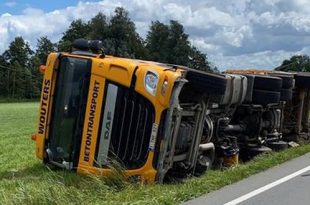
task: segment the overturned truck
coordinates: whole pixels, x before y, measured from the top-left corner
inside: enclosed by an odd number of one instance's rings
[[[38,131],[31,138],[36,141],[36,156],[48,165],[85,174],[108,175],[113,174],[113,165],[118,164],[122,169],[124,176],[130,180],[146,182],[150,182],[184,178],[191,175],[201,175],[213,165],[228,166],[238,163],[239,155],[246,159],[266,151],[284,149],[289,145],[283,139],[285,109],[286,103],[293,103],[292,96],[294,85],[293,75],[289,77],[282,75],[275,76],[233,72],[220,74],[213,74],[195,70],[182,66],[139,60],[121,58],[105,55],[100,41],[93,41],[78,39],[72,44],[72,53],[49,53],[46,65],[40,67],[44,75],[40,106]]]

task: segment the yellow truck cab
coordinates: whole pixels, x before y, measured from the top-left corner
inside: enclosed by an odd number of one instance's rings
[[[208,115],[208,107],[226,91],[226,78],[220,75],[212,74],[194,70],[185,67],[140,60],[120,58],[104,55],[101,42],[79,39],[72,44],[72,52],[64,53],[53,53],[49,54],[46,65],[42,68],[44,75],[40,104],[38,128],[37,132],[33,137],[36,142],[36,156],[47,164],[85,174],[108,175],[112,173],[111,162],[117,162],[123,167],[125,176],[147,182],[162,181],[168,177],[178,177],[201,173],[208,169],[214,158],[214,145],[211,141],[212,131],[212,123]]]

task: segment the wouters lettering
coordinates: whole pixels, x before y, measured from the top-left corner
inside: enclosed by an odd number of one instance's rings
[[[85,162],[89,162],[90,158],[90,149],[92,141],[93,131],[94,125],[94,121],[96,110],[97,100],[99,93],[99,87],[100,83],[96,81],[94,83],[94,87],[92,93],[92,97],[90,106],[90,110],[87,125],[87,129],[85,145],[84,152],[84,160]]]
[[[40,110],[39,124],[38,133],[40,134],[44,134],[45,130],[47,114],[47,106],[49,98],[50,84],[51,84],[50,80],[46,80],[45,78],[44,83],[42,96]]]

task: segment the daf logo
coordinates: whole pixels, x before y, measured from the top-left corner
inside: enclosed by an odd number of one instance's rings
[[[104,138],[107,139],[109,139],[109,137],[111,126],[112,114],[110,110],[107,114],[107,122],[105,126]]]

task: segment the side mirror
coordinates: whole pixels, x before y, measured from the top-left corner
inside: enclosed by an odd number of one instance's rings
[[[72,48],[72,50],[76,50],[87,51],[90,49],[90,45],[91,41],[89,40],[83,39],[82,38],[74,40],[71,46]]]
[[[93,40],[79,39],[75,39],[71,46],[72,47],[71,50],[74,51],[81,51],[90,52],[94,54],[100,54],[102,58],[103,56],[104,58],[104,49],[102,41],[98,40]]]

